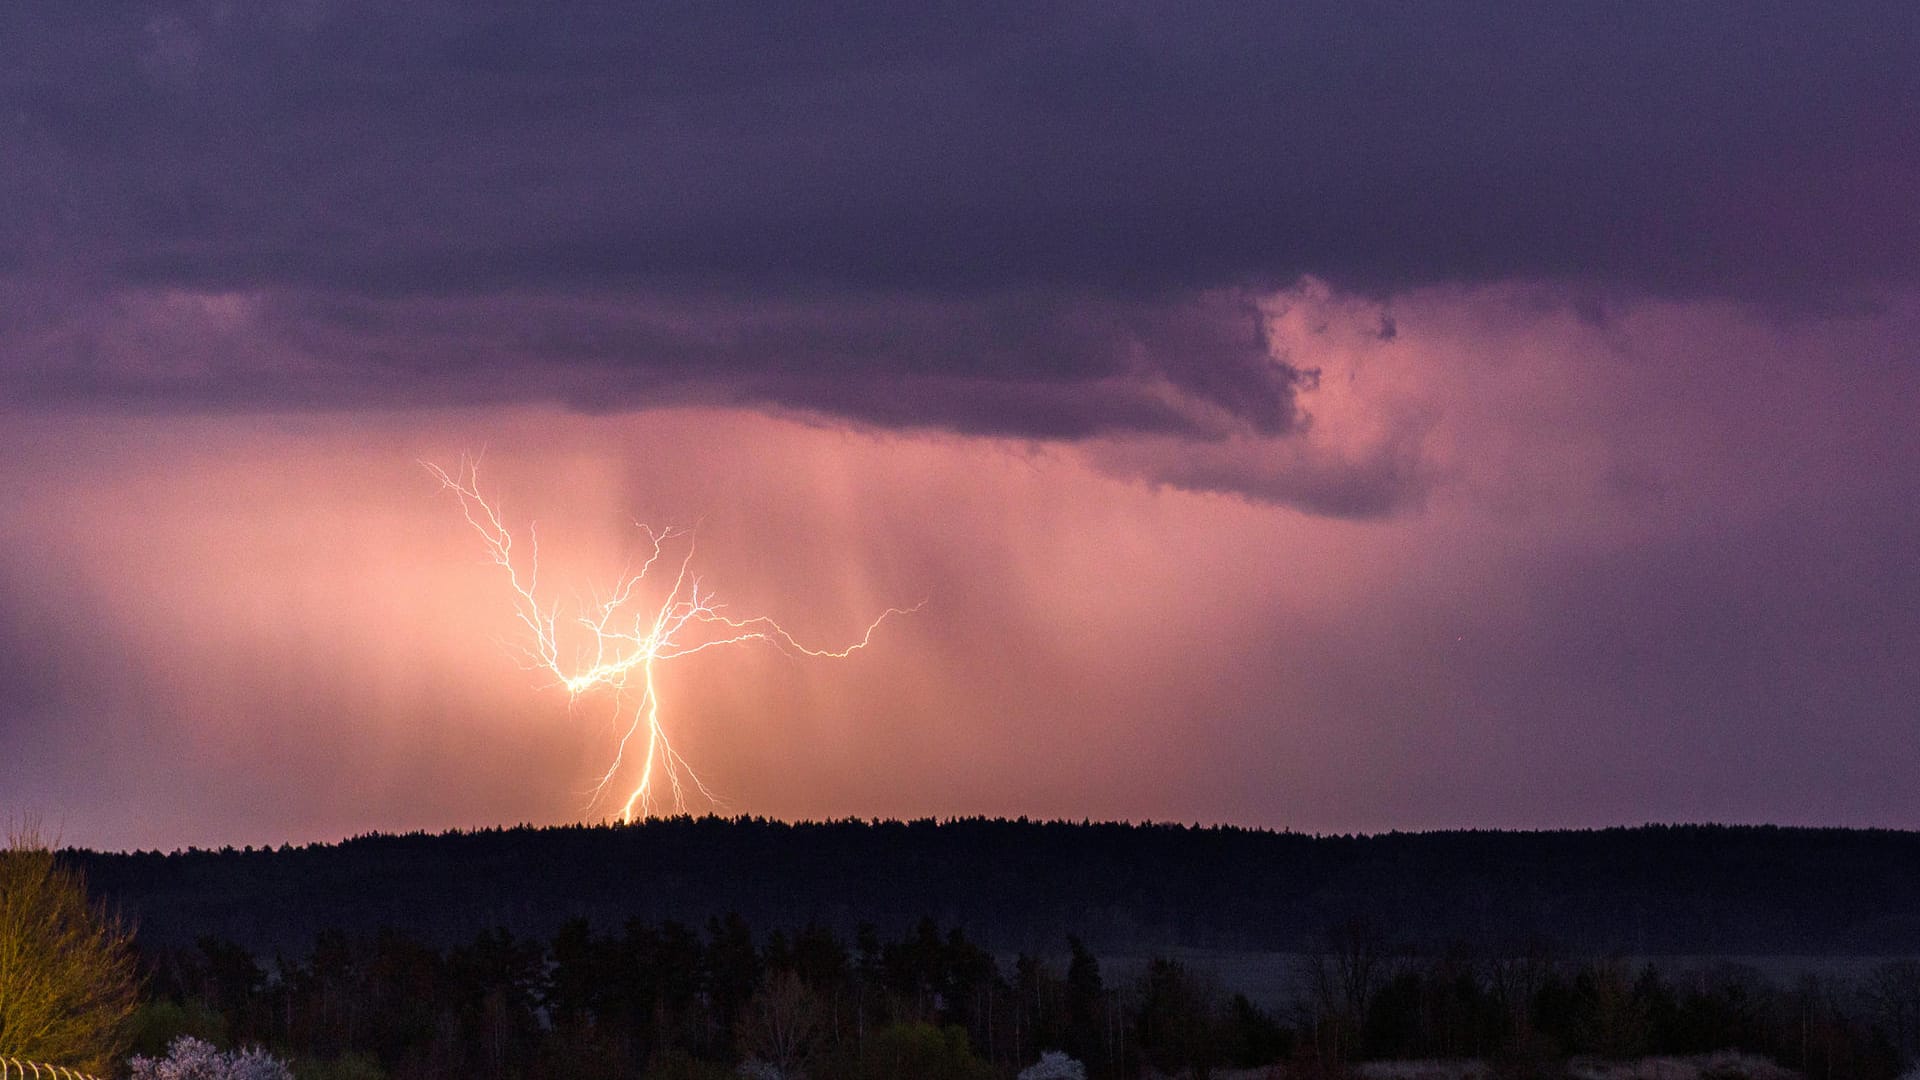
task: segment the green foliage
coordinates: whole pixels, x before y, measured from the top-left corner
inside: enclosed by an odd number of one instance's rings
[[[993,1074],[991,1067],[972,1053],[966,1031],[958,1026],[936,1027],[925,1022],[893,1025],[874,1033],[861,1049],[856,1072],[857,1080],[989,1080]]]
[[[95,1073],[107,1073],[123,1047],[138,995],[129,927],[90,902],[82,874],[61,862],[30,828],[13,834],[0,856],[0,1054],[57,1064]]]
[[[362,1053],[349,1053],[332,1060],[296,1059],[292,1067],[296,1080],[386,1080],[386,1073],[372,1057]]]
[[[183,1002],[168,998],[162,998],[141,1005],[133,1014],[130,1024],[130,1053],[153,1058],[164,1058],[170,1045],[181,1036],[190,1036],[218,1046],[230,1046],[229,1023],[222,1012],[202,999],[193,998]]]

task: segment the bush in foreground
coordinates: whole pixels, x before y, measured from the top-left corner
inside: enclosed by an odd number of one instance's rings
[[[106,1073],[125,1045],[127,1022],[136,1005],[136,980],[130,928],[89,901],[83,875],[57,859],[51,847],[30,827],[13,833],[0,853],[0,1055],[62,1065],[89,1072]]]
[[[181,1036],[171,1044],[167,1057],[159,1059],[137,1056],[130,1060],[130,1080],[294,1080],[292,1070],[259,1047],[224,1053],[209,1043],[190,1036]]]

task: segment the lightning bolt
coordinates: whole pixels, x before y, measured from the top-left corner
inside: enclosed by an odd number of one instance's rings
[[[804,646],[769,616],[737,618],[727,615],[692,570],[695,547],[693,530],[637,525],[644,540],[639,570],[625,574],[605,596],[568,610],[539,598],[538,536],[531,524],[520,547],[495,502],[481,493],[477,460],[464,456],[453,474],[430,462],[420,462],[459,503],[464,517],[482,540],[491,562],[501,568],[511,590],[513,612],[526,640],[510,644],[529,669],[549,674],[568,696],[570,709],[588,695],[603,692],[611,696],[619,734],[611,762],[591,790],[587,810],[601,804],[637,756],[638,777],[618,812],[620,821],[651,815],[664,805],[657,792],[664,778],[674,812],[685,812],[689,788],[714,807],[724,805],[673,746],[663,719],[655,675],[657,663],[732,645],[761,642],[794,656],[843,659],[868,646],[880,625],[890,617],[918,611],[920,606],[884,610],[854,643],[835,650]],[[647,587],[657,568],[671,569],[674,575],[665,590]],[[571,627],[576,648],[563,658],[561,627]]]

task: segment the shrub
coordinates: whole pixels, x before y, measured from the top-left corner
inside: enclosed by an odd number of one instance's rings
[[[136,981],[130,928],[89,901],[83,875],[59,861],[30,826],[11,835],[0,853],[0,1054],[62,1065],[89,1072],[106,1073],[125,1045],[128,1021],[136,1005]]]
[[[1039,1060],[1019,1073],[1016,1080],[1086,1080],[1086,1071],[1083,1064],[1060,1051],[1049,1051],[1042,1054]]]
[[[206,1041],[183,1035],[172,1043],[167,1057],[162,1059],[137,1056],[129,1061],[131,1080],[294,1080],[294,1075],[286,1065],[258,1047],[225,1053]]]

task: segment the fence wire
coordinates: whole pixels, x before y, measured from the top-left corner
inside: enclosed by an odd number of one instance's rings
[[[0,1080],[102,1080],[97,1077],[67,1067],[35,1062],[0,1055]]]

